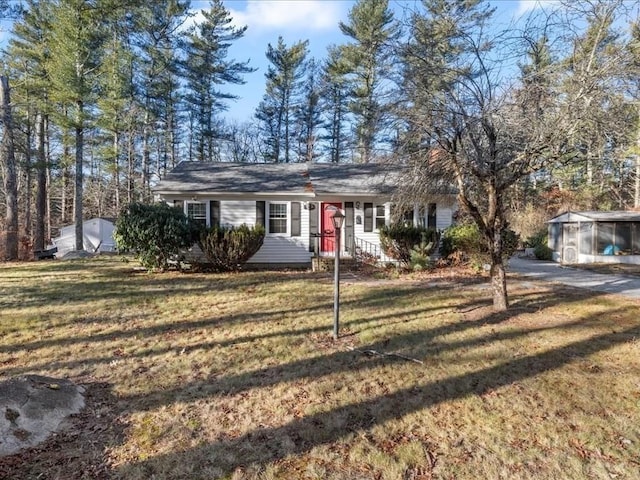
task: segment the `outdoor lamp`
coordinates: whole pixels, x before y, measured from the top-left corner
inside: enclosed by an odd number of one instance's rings
[[[336,209],[332,217],[333,227],[337,230],[341,229],[343,225],[345,217],[345,215],[341,213],[340,209]]]

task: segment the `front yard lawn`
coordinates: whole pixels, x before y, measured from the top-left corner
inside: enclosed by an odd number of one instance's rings
[[[27,373],[68,378],[86,387],[87,405],[66,430],[38,447],[0,460],[0,479],[217,479],[640,479],[640,303],[627,299],[515,279],[510,282],[512,309],[499,315],[491,311],[491,293],[487,283],[450,276],[381,280],[345,275],[341,293],[342,339],[332,342],[332,277],[306,272],[259,272],[221,275],[169,273],[150,275],[112,257],[70,262],[58,261],[0,265],[0,381]]]

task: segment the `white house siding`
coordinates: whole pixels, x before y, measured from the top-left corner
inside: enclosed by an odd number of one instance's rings
[[[220,202],[220,221],[221,225],[238,226],[245,224],[249,226],[254,226],[256,221],[256,201],[224,200]]]
[[[380,199],[369,198],[367,199],[360,199],[354,202],[354,218],[360,216],[362,221],[358,224],[356,220],[354,227],[354,235],[356,243],[360,240],[365,242],[362,248],[377,248],[377,253],[381,256],[381,260],[384,261],[390,260],[381,252],[379,230],[375,228],[375,211],[377,206],[381,205],[385,205],[385,220],[388,225],[390,220],[391,203]],[[374,217],[373,221],[374,227],[373,231],[369,232],[364,231],[364,203],[372,203],[374,210]],[[359,202],[360,208],[355,207]],[[375,252],[366,252],[370,254]]]
[[[453,208],[450,206],[441,206],[439,203],[436,208],[436,228],[439,230],[443,230],[452,225],[453,219]]]
[[[436,208],[436,228],[439,230],[443,230],[451,225],[453,220],[453,207],[438,204]],[[376,245],[380,244],[379,234],[377,229],[375,229],[371,232],[364,232],[364,220],[359,224],[356,223],[354,233],[355,237],[366,241]],[[374,211],[376,206],[376,205],[385,204],[385,213],[386,223],[390,224],[391,208],[391,202],[377,202],[373,199],[367,199],[360,202],[360,208],[354,208],[354,214],[357,218],[359,214],[363,220],[364,218],[364,203],[374,203]]]
[[[247,262],[253,264],[307,264],[311,262],[311,254],[309,251],[309,225],[308,206],[308,202],[300,202],[301,206],[301,215],[300,236],[291,237],[291,202],[287,202],[287,214],[288,222],[286,234],[266,234],[262,248]],[[265,223],[268,229],[268,222],[269,202],[267,199]],[[252,206],[255,215],[255,201]]]
[[[305,237],[273,236],[267,235],[261,248],[247,263],[254,264],[307,264],[311,262],[311,254],[308,247],[308,241],[305,242]],[[306,236],[308,240],[308,232]]]

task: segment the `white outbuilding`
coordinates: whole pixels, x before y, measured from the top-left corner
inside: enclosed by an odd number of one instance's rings
[[[115,241],[113,237],[115,226],[113,221],[103,218],[94,218],[83,222],[83,248],[88,252],[94,253],[115,252],[116,248]],[[75,249],[75,224],[61,228],[59,236],[52,239],[53,244],[57,247],[57,251],[56,255],[58,258]]]

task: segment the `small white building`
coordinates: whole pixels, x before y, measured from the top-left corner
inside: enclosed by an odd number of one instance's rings
[[[160,199],[183,210],[187,216],[207,226],[217,225],[232,226],[261,224],[265,226],[266,234],[262,248],[249,260],[249,264],[300,266],[310,265],[314,256],[334,256],[335,246],[331,207],[338,207],[345,216],[340,249],[343,256],[353,256],[358,253],[373,255],[381,261],[388,260],[380,250],[379,228],[392,222],[392,196],[402,178],[402,171],[393,165],[367,164],[269,163],[271,164],[182,162],[155,186],[154,193]],[[415,207],[413,212],[403,212],[403,219],[412,220],[416,224],[441,230],[451,225],[455,199],[453,194],[447,202],[435,202]]]
[[[83,244],[84,250],[92,253],[113,252],[117,251],[113,235],[115,228],[114,222],[110,220],[102,218],[94,218],[83,222]],[[60,257],[69,252],[76,250],[75,224],[60,228],[60,236],[52,239],[53,244],[57,247],[56,257]]]
[[[553,260],[565,264],[608,263],[617,263],[640,264],[640,213],[628,211],[591,211],[573,212],[569,211],[559,215],[548,221],[548,246],[553,251]]]

